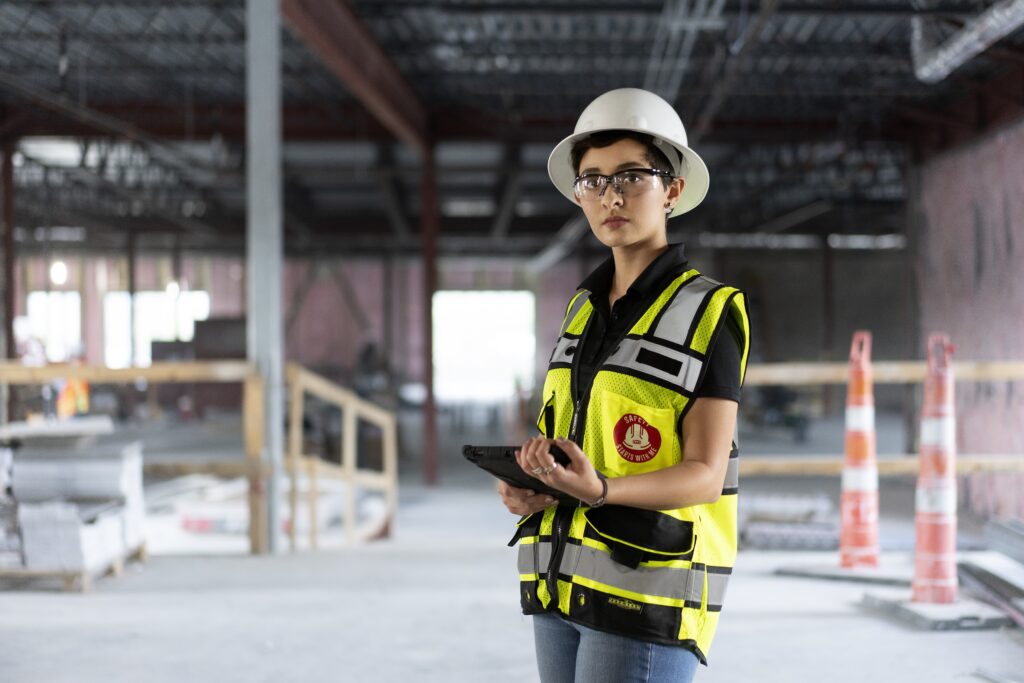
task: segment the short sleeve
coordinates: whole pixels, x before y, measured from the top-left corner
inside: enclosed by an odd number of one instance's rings
[[[726,315],[725,328],[720,334],[707,361],[708,367],[701,385],[697,388],[696,397],[716,397],[739,402],[741,394],[741,361],[743,341],[743,334],[737,322],[732,315]]]

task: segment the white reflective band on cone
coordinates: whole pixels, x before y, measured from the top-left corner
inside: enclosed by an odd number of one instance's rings
[[[957,506],[957,492],[955,487],[943,487],[927,488],[917,487],[916,492],[916,511],[926,513],[955,513]]]
[[[842,474],[842,491],[874,492],[878,490],[878,473],[876,467],[844,467]]]
[[[868,405],[864,406],[846,406],[845,427],[847,431],[870,432],[875,432],[875,410],[873,405]]]
[[[916,578],[912,580],[914,585],[923,586],[941,587],[958,586],[958,580],[954,578],[950,579],[920,579]]]
[[[956,423],[954,417],[942,417],[938,418],[926,418],[921,421],[921,433],[920,440],[922,445],[944,447],[951,449],[955,446]]]

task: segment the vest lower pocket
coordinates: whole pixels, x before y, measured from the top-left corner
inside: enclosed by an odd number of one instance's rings
[[[585,510],[586,527],[583,536],[606,546],[613,561],[633,569],[637,568],[641,562],[650,562],[691,559],[695,543],[695,536],[692,522],[684,521],[660,512],[622,506],[609,505]]]
[[[660,512],[610,505],[579,512],[586,518],[581,538],[572,540],[567,548],[561,564],[561,572],[572,576],[572,592],[569,599],[569,616],[582,622],[635,637],[673,644],[696,638],[704,581],[704,565],[692,561],[696,540],[693,523]]]

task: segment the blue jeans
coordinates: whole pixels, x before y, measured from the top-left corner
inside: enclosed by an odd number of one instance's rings
[[[541,683],[691,683],[700,660],[687,648],[652,643],[596,630],[564,620],[554,614],[538,614],[533,617],[536,653]]]

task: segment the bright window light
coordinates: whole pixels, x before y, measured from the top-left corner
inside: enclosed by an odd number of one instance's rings
[[[460,402],[473,401],[490,402],[510,400],[514,395],[517,380],[521,388],[531,391],[533,384],[535,345],[535,296],[529,291],[440,291],[433,296],[433,329],[435,393],[439,402]]]
[[[48,362],[65,362],[82,349],[81,320],[81,300],[78,292],[51,291],[36,291],[28,293],[27,302],[27,332],[30,337],[42,343]]]
[[[210,318],[210,297],[206,291],[189,291],[173,294],[166,291],[136,292],[134,329],[135,351],[134,365],[147,366],[151,364],[151,342],[156,341],[191,341],[194,336],[195,321]],[[132,364],[130,339],[128,333],[131,318],[130,313],[131,299],[127,291],[108,292],[104,299],[104,361],[110,367],[128,367]]]

